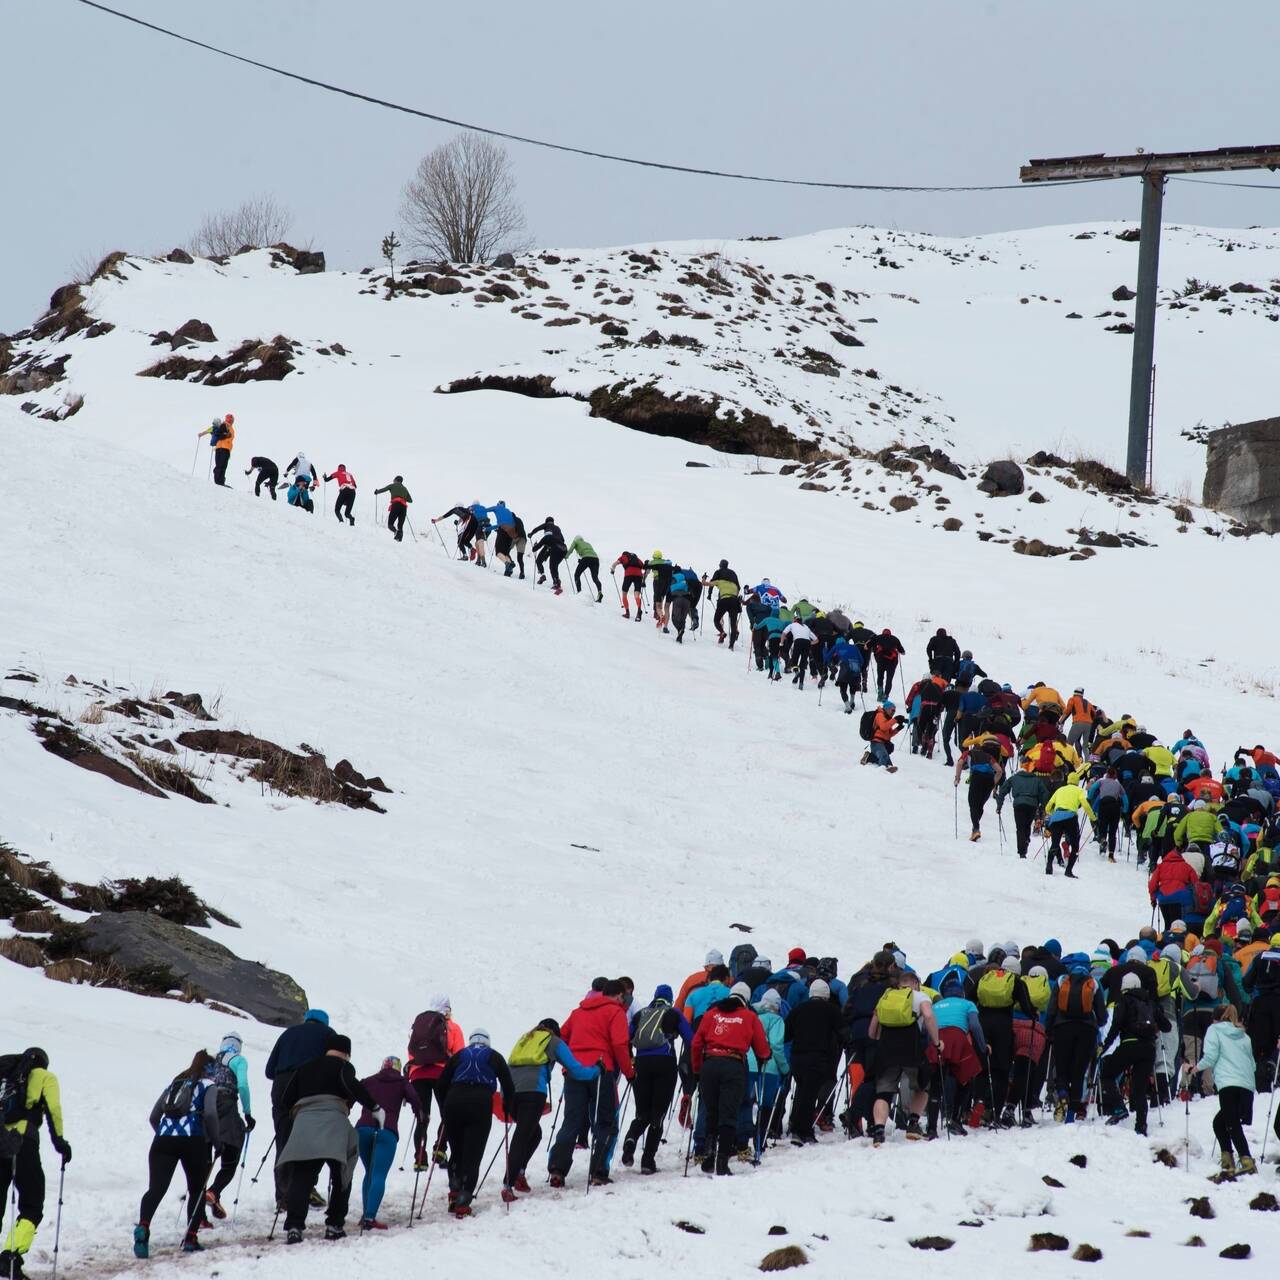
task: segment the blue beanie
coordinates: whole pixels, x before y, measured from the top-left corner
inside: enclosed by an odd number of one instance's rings
[[[1060,959],[1062,955],[1062,946],[1059,940],[1055,938],[1049,938],[1044,944],[1044,949],[1056,958]]]
[[[654,1000],[664,1000],[668,1002],[673,1002],[673,991],[670,985],[664,984],[659,984],[655,989],[654,996]]]
[[[318,1022],[326,1026],[329,1026],[329,1016],[326,1011],[314,1008],[308,1009],[304,1016],[304,1022]]]

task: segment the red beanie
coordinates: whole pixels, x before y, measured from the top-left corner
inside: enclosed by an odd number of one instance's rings
[[[803,948],[796,947],[791,949],[788,955],[788,963],[791,964],[803,963],[808,955]]]

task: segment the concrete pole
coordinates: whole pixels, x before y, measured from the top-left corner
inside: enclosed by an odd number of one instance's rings
[[[1126,472],[1130,481],[1137,486],[1146,482],[1148,436],[1150,419],[1162,206],[1165,175],[1161,172],[1151,172],[1142,176],[1143,189],[1132,365]]]

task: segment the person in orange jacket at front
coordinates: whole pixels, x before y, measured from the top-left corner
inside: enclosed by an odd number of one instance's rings
[[[1063,718],[1072,720],[1067,742],[1073,749],[1080,750],[1082,746],[1087,750],[1092,738],[1097,710],[1094,705],[1085,698],[1083,688],[1076,688],[1064,708]]]
[[[234,442],[235,436],[233,415],[229,413],[222,418],[214,418],[210,427],[198,433],[198,439],[206,435],[210,436],[210,443],[213,450],[213,482],[221,487],[226,485],[226,472]]]
[[[737,1126],[747,1080],[746,1063],[747,1050],[754,1052],[758,1065],[770,1060],[772,1049],[760,1018],[750,1006],[751,990],[745,983],[737,983],[728,996],[712,1005],[701,1018],[691,1048],[691,1063],[694,1074],[699,1078],[699,1106],[706,1113],[707,1153],[701,1164],[702,1172],[730,1176],[729,1160],[737,1148]]]
[[[897,768],[891,763],[892,740],[902,729],[905,723],[905,717],[895,715],[895,703],[886,700],[875,714],[868,749],[864,752],[860,763],[864,765],[871,763],[884,767],[890,773],[896,772]]]

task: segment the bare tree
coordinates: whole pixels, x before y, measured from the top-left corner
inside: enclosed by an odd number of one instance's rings
[[[424,156],[404,190],[401,214],[411,245],[433,257],[452,262],[485,261],[510,244],[524,228],[524,215],[517,198],[510,160],[505,147],[483,135],[466,131]]]
[[[227,256],[246,246],[260,247],[280,242],[292,224],[292,214],[271,195],[264,194],[245,201],[236,208],[207,215],[191,239],[190,249],[200,256]]]

